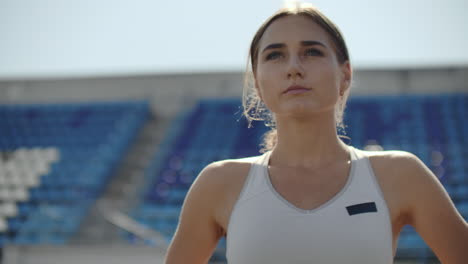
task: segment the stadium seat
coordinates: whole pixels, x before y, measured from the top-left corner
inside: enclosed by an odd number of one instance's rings
[[[120,101],[114,102],[37,104],[0,105],[0,154],[4,154],[0,158],[0,230],[0,245],[8,243],[25,245],[32,244],[64,244],[76,232],[90,205],[99,196],[100,192],[108,182],[113,170],[125,153],[132,140],[146,120],[150,112],[149,103],[145,101]]]

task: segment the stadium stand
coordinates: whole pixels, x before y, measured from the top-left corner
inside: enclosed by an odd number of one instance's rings
[[[344,139],[345,142],[358,148],[372,150],[405,150],[416,154],[438,177],[450,195],[463,217],[468,220],[468,182],[466,161],[468,157],[468,125],[465,121],[468,113],[468,96],[464,94],[440,95],[370,96],[352,96],[348,102],[344,120],[346,127],[345,135],[350,139]],[[145,172],[146,189],[141,191],[141,201],[132,214],[133,218],[141,223],[158,231],[170,242],[176,228],[181,206],[189,187],[202,168],[214,160],[259,155],[259,146],[262,136],[268,129],[262,122],[254,122],[253,128],[247,130],[247,122],[242,116],[239,99],[227,99],[201,100],[194,108],[181,114],[174,120],[165,140],[160,146],[150,165]],[[411,226],[405,226],[400,236],[397,257],[423,260],[434,259],[434,255]],[[219,243],[211,261],[225,261],[224,251],[226,242],[223,238]],[[123,231],[123,236],[131,243],[137,244],[142,241],[134,235]],[[145,242],[154,245],[154,240]]]
[[[7,244],[20,245],[67,244],[76,233],[89,211],[111,179],[118,164],[151,114],[148,101],[120,101],[116,102],[46,104],[0,105],[0,247]],[[164,237],[166,245],[171,240],[177,225],[181,206],[189,187],[202,168],[216,160],[259,155],[262,136],[269,129],[261,122],[254,122],[250,130],[243,115],[239,98],[225,99],[202,99],[195,107],[179,114],[171,123],[163,142],[153,146],[155,154],[146,168],[138,205],[134,207],[131,216],[136,221],[159,232]],[[468,95],[464,94],[441,95],[369,96],[355,96],[350,98],[345,114],[345,142],[358,148],[384,150],[396,149],[409,151],[416,154],[438,177],[450,195],[463,217],[468,220],[468,181],[467,174],[468,142],[464,136],[468,134],[468,125],[465,121],[468,113]],[[411,226],[406,226],[400,235],[397,258],[423,260],[434,259],[433,254]],[[122,239],[131,244],[144,244],[157,247],[159,242],[150,239],[143,241],[136,234],[122,231]],[[226,241],[222,238],[211,260],[216,263],[225,261]]]
[[[83,218],[110,179],[114,169],[118,163],[149,114],[149,103],[145,101],[119,101],[117,102],[82,103],[0,105],[0,249],[4,244],[27,245],[44,244],[65,245],[78,229]]]

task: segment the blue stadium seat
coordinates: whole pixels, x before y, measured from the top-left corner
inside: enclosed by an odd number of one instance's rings
[[[17,201],[17,215],[8,219],[8,230],[0,233],[0,244],[10,243],[23,245],[40,243],[53,244],[64,244],[77,230],[90,205],[98,196],[109,180],[111,173],[125,153],[128,147],[151,113],[148,101],[119,101],[111,102],[40,104],[0,105],[0,152],[15,153],[20,148],[32,153],[40,148],[54,149],[58,150],[60,158],[47,165],[48,171],[38,176],[39,184],[28,189],[29,199],[25,201]],[[18,168],[34,171],[35,163],[24,161]]]

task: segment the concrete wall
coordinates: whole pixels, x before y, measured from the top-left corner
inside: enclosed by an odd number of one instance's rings
[[[243,74],[239,72],[231,73],[215,73],[176,75],[154,75],[105,78],[41,80],[16,80],[0,81],[0,103],[41,102],[84,101],[94,100],[137,99],[145,98],[150,99],[153,104],[155,112],[161,115],[170,117],[185,107],[190,107],[198,98],[215,97],[240,97],[242,93],[243,81]],[[371,71],[355,71],[351,95],[358,95],[367,94],[376,95],[395,94],[468,92],[468,68],[438,69]]]

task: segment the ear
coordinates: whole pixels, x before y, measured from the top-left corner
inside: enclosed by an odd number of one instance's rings
[[[342,76],[342,80],[340,89],[344,92],[347,90],[348,90],[351,85],[352,75],[352,70],[351,65],[349,61],[347,61],[341,65]]]

